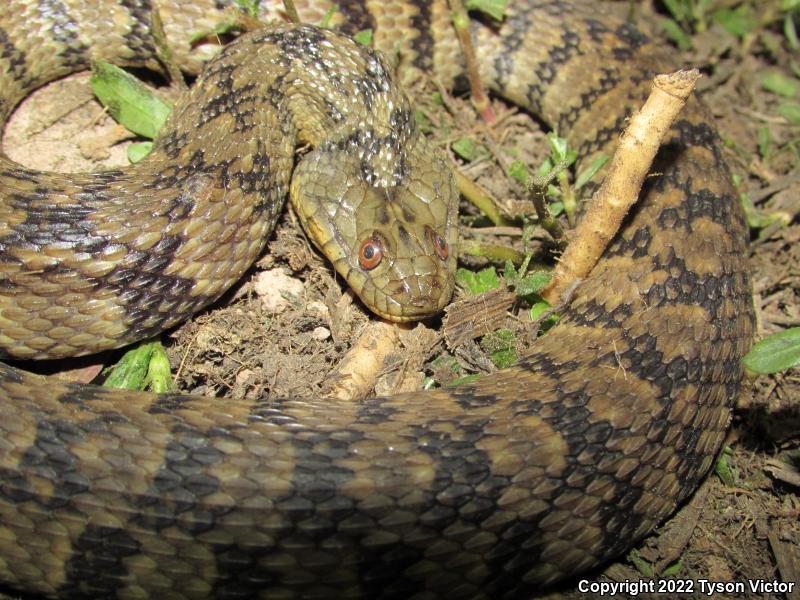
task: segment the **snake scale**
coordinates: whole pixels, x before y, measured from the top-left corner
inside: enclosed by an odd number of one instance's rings
[[[694,490],[711,465],[725,434],[754,325],[746,261],[746,229],[708,112],[692,99],[667,136],[637,208],[590,276],[578,286],[560,321],[518,365],[463,387],[345,403],[328,400],[236,400],[126,392],[58,382],[0,363],[0,578],[8,587],[49,596],[141,598],[255,597],[284,598],[523,598],[546,586],[614,558],[648,533]],[[405,98],[387,74],[387,62],[341,35],[307,26],[285,26],[249,33],[226,47],[177,106],[150,159],[126,169],[74,176],[35,172],[3,158],[0,164],[0,350],[9,360],[88,353],[155,334],[211,302],[239,277],[262,249],[287,192],[323,195],[357,188],[375,219],[434,220],[446,228],[399,234],[434,252],[414,266],[373,224],[341,226],[363,241],[357,251],[343,250],[344,270],[360,281],[379,262],[406,264],[418,277],[413,285],[381,276],[414,307],[427,292],[440,307],[450,294],[448,275],[455,249],[451,207],[436,208],[453,196],[451,180],[416,129]],[[678,66],[647,37],[593,3],[528,0],[511,3],[503,23],[473,23],[482,77],[496,92],[552,124],[584,157],[610,149],[627,114],[639,105],[653,73]],[[213,28],[225,3],[211,0],[9,0],[0,7],[0,116],[4,122],[20,98],[50,79],[88,66],[92,59],[155,66],[150,20],[156,3],[177,62],[197,72],[207,44],[190,51],[192,34]],[[376,47],[399,60],[399,78],[422,70],[458,84],[461,63],[443,0],[339,0],[334,20],[348,33],[372,27]],[[319,23],[328,7],[310,0],[299,5],[304,22]],[[395,195],[410,192],[419,208],[398,212]],[[288,182],[297,146],[315,146],[300,158],[294,182]],[[380,292],[359,292],[368,305]],[[376,299],[379,313],[393,301]]]

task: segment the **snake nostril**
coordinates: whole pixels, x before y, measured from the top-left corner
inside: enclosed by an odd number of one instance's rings
[[[426,306],[428,302],[428,298],[421,296],[413,297],[409,303],[413,306],[419,308]]]
[[[405,297],[411,293],[411,288],[409,284],[406,280],[401,280],[392,285],[387,286],[387,294],[396,297]]]

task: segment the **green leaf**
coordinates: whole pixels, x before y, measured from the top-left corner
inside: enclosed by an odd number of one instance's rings
[[[192,36],[189,41],[189,45],[193,46],[199,42],[211,38],[222,36],[237,30],[239,27],[237,24],[228,22],[222,22],[217,24],[216,24],[212,30],[199,31]]]
[[[478,10],[490,16],[497,21],[502,21],[505,11],[507,0],[467,0],[465,6],[467,10]]]
[[[651,564],[639,556],[638,552],[634,549],[627,557],[639,572],[646,577],[651,578],[655,576],[654,570]]]
[[[155,393],[166,393],[174,391],[174,383],[172,378],[170,364],[165,350],[160,342],[155,342],[148,364],[147,376],[144,382],[150,390]]]
[[[740,194],[740,199],[745,215],[748,227],[752,229],[762,229],[770,224],[770,220],[759,211],[758,211],[747,193]]]
[[[663,0],[663,3],[675,20],[682,21],[686,20],[689,16],[689,8],[686,2],[682,2],[681,0]]]
[[[768,160],[770,152],[771,139],[770,130],[768,127],[760,127],[757,131],[757,135],[759,154],[764,160]]]
[[[147,372],[150,359],[153,353],[154,343],[150,342],[141,344],[125,353],[118,363],[112,367],[102,387],[133,390],[145,390]]]
[[[451,146],[454,152],[463,159],[467,161],[472,161],[478,156],[483,149],[471,139],[467,137],[462,137],[453,142]]]
[[[800,90],[800,81],[776,71],[769,71],[764,73],[760,77],[760,81],[761,85],[764,89],[773,93],[778,94],[787,98],[791,98],[797,95]]]
[[[455,379],[446,385],[446,387],[453,387],[464,384],[472,383],[477,381],[483,376],[480,374],[471,374]]]
[[[549,283],[552,278],[552,273],[544,271],[533,271],[515,283],[515,291],[518,296],[525,296],[531,294],[537,294]]]
[[[530,315],[531,321],[537,321],[545,312],[551,308],[550,304],[543,300],[534,304],[533,305],[530,310]],[[560,317],[556,312],[550,315],[540,323],[540,328],[542,332],[546,331],[558,322]]]
[[[353,35],[353,39],[355,40],[364,46],[369,47],[372,45],[373,31],[371,28],[367,28]]]
[[[518,357],[514,349],[508,349],[506,350],[502,350],[491,353],[490,358],[497,368],[502,369],[512,366],[518,362]]]
[[[660,22],[662,28],[669,39],[682,51],[688,51],[692,49],[692,43],[690,38],[676,21],[669,19],[665,19]]]
[[[541,178],[547,176],[554,168],[553,162],[549,157],[544,160],[540,166],[537,171],[537,176]]]
[[[512,331],[507,329],[500,329],[483,337],[480,344],[483,349],[490,353],[490,357],[493,363],[499,368],[506,368],[516,363],[518,359],[516,352],[516,342],[515,337]]]
[[[669,577],[677,575],[681,570],[682,566],[682,557],[664,569],[661,574],[662,576]]]
[[[494,267],[489,267],[476,273],[464,268],[459,268],[456,273],[456,282],[461,286],[473,294],[479,294],[496,288],[500,286],[500,279],[495,271]]]
[[[752,16],[749,6],[743,4],[734,9],[726,8],[721,8],[713,13],[714,20],[730,33],[735,36],[741,38],[748,32],[758,25],[758,19]]]
[[[454,374],[458,374],[461,368],[458,360],[451,356],[445,354],[438,356],[431,361],[431,367],[437,370],[444,367],[451,371]]]
[[[549,206],[552,217],[556,217],[562,213],[563,213],[565,209],[563,201],[554,201],[556,202],[551,202]]]
[[[700,32],[705,30],[705,25],[704,20],[708,11],[716,0],[691,0],[690,5],[692,18],[695,22],[696,27],[696,31]]]
[[[520,160],[515,160],[508,166],[508,175],[510,176],[523,185],[527,185],[529,176],[526,165]]]
[[[800,327],[795,327],[772,335],[755,344],[748,354],[743,358],[743,364],[748,370],[760,374],[776,373],[800,365]]]
[[[550,131],[547,135],[547,137],[551,147],[551,154],[555,163],[568,162],[569,152],[567,140]]]
[[[608,161],[609,157],[605,155],[599,155],[589,166],[578,174],[573,189],[578,190],[588,183]]]
[[[792,217],[789,213],[782,211],[777,211],[767,214],[757,209],[753,204],[748,194],[742,192],[740,199],[745,215],[748,227],[759,230],[764,228],[775,222],[780,222],[784,225],[788,225],[791,221]]]
[[[546,311],[552,306],[546,301],[542,301],[535,304],[531,307],[530,313],[530,317],[532,321],[536,320]]]
[[[509,281],[513,281],[517,279],[519,275],[516,268],[513,263],[510,259],[506,259],[504,266],[503,273],[503,278]]]
[[[160,340],[142,343],[125,353],[118,363],[109,369],[109,373],[102,387],[135,390],[143,390],[149,387],[153,391],[157,393],[165,393],[173,390],[173,385],[168,358]]]
[[[443,369],[445,369],[454,375],[459,375],[463,371],[457,359],[446,353],[436,356],[431,362],[431,367],[434,371],[436,373]],[[426,377],[424,383],[425,389],[428,389],[440,386],[440,382],[435,379],[435,377]]]
[[[146,138],[155,138],[171,111],[171,106],[159,98],[152,90],[137,79],[123,70],[110,63],[94,63],[91,84],[93,91],[102,104],[106,107],[114,119],[131,131]]]
[[[732,453],[731,449],[726,447],[720,455],[715,465],[715,471],[725,486],[732,487],[736,486],[738,478],[738,472],[729,463],[728,458]]]
[[[786,103],[779,106],[777,110],[778,114],[785,118],[790,123],[795,125],[800,124],[800,104],[796,103]]]
[[[793,50],[800,48],[800,41],[798,38],[798,34],[795,22],[792,13],[785,14],[784,23],[784,34],[786,38],[788,46]]]
[[[431,121],[427,115],[422,111],[418,109],[415,109],[413,114],[416,123],[420,129],[424,133],[429,133],[433,131],[433,125]]]
[[[236,0],[236,4],[245,12],[250,16],[254,18],[258,18],[258,14],[259,10],[260,0]]]
[[[332,19],[338,8],[337,4],[332,4],[328,9],[320,22],[319,26],[326,29],[330,28]]]
[[[132,143],[127,147],[127,156],[130,163],[135,163],[140,161],[149,154],[153,146],[153,142],[148,141],[144,142]]]

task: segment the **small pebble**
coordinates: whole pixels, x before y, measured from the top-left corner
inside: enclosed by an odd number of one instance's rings
[[[320,326],[315,328],[312,332],[312,338],[319,341],[323,341],[327,339],[332,335],[329,329]]]
[[[276,268],[258,273],[254,281],[254,289],[267,312],[274,314],[282,312],[289,306],[284,294],[300,297],[304,290],[303,283],[291,277],[281,268]]]

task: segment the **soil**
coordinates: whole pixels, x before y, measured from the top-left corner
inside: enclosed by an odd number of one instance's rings
[[[697,581],[744,582],[745,590],[722,591],[716,597],[800,599],[797,585],[793,594],[751,592],[747,580],[797,582],[800,575],[800,368],[746,381],[717,473],[712,473],[686,507],[625,558],[584,578],[593,582],[634,582],[653,575],[675,579],[666,592],[642,595],[684,598],[705,596]],[[291,211],[286,212],[264,255],[241,282],[214,306],[163,337],[178,390],[198,394],[241,397],[317,396],[370,318],[302,234]],[[714,111],[725,144],[729,165],[761,215],[782,215],[784,220],[752,232],[751,262],[758,323],[757,339],[800,324],[800,152],[800,128],[777,115],[777,106],[786,100],[761,88],[761,74],[772,70],[793,78],[793,59],[778,26],[764,26],[739,39],[715,25],[692,37],[694,49],[683,53],[684,62],[701,68],[705,76],[697,89]],[[32,168],[78,171],[126,164],[124,135],[92,98],[86,74],[78,74],[42,88],[22,104],[6,129],[3,147],[12,158]],[[548,150],[544,134],[535,120],[498,100],[493,104],[500,121],[490,132],[464,98],[444,95],[446,109],[430,100],[436,84],[422,80],[415,92],[437,138],[448,153],[452,141],[468,135],[486,151],[467,164],[453,156],[461,169],[514,211],[525,206],[521,187],[504,175],[514,157],[538,166]],[[403,347],[392,353],[374,387],[380,394],[419,384],[428,376],[443,384],[462,374],[486,372],[494,368],[485,349],[472,341],[452,352],[445,343],[440,318],[401,332]],[[658,7],[646,2],[637,6],[633,16],[639,26],[660,35]],[[522,248],[521,229],[508,227],[483,236],[481,241]],[[521,313],[507,317],[504,327],[516,332],[516,351],[523,353],[529,337]],[[550,594],[549,598],[583,598],[576,579]],[[97,362],[113,363],[118,354],[80,362],[77,378],[86,378],[86,369],[95,374]],[[485,223],[467,207],[464,230],[469,240],[474,227]],[[534,231],[528,247],[537,250],[548,247],[546,233]],[[462,265],[475,270],[488,264],[486,259],[463,257]],[[277,308],[262,290],[280,289]],[[693,592],[678,593],[687,580],[695,581]]]

